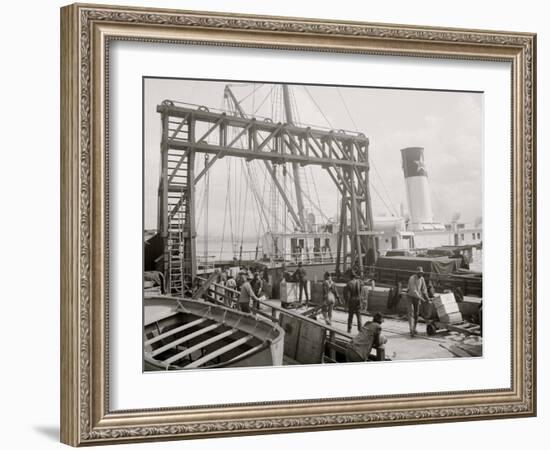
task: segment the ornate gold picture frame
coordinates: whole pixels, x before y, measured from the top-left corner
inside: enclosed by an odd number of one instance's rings
[[[440,28],[309,19],[75,4],[61,9],[61,418],[61,441],[74,446],[170,439],[191,439],[208,437],[320,430],[512,417],[528,417],[536,414],[536,103],[536,36],[530,33]],[[221,46],[366,55],[403,56],[425,59],[508,62],[511,67],[511,149],[505,157],[511,156],[511,281],[511,384],[508,388],[327,399],[290,400],[286,401],[128,410],[113,410],[110,404],[109,367],[109,171],[109,48],[114,41]]]

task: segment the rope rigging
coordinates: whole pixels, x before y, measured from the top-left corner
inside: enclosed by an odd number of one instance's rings
[[[245,227],[246,223],[247,207],[248,198],[249,198],[250,189],[248,189],[248,177],[242,177],[245,178],[245,188],[244,201],[244,205],[242,209],[241,230],[241,239],[240,244],[242,250],[242,243],[243,245]],[[244,163],[244,162],[241,158],[241,173],[245,170]]]
[[[313,200],[309,197],[309,195],[303,192],[304,195],[311,205],[322,215],[324,219],[328,221],[329,219],[328,217],[320,207],[321,206],[317,206]],[[288,175],[288,176],[292,182],[293,180],[293,176],[290,172]]]
[[[207,171],[205,175],[205,186],[204,190],[205,194],[205,216],[204,230],[205,235],[204,238],[205,239],[204,246],[204,260],[205,264],[208,264],[208,257],[209,259],[208,250],[208,238],[209,232],[208,228],[209,208],[209,197],[210,175],[210,171]],[[205,153],[205,157],[204,162],[206,168],[209,160],[209,155]]]
[[[241,104],[250,97],[253,96],[254,96],[255,92],[263,86],[262,82],[253,89],[251,93],[248,94],[240,100],[239,99],[239,104]],[[256,83],[251,83],[254,85],[256,85]],[[252,110],[254,111],[254,106]]]
[[[306,186],[303,190],[303,194],[308,200],[311,207],[319,212],[323,220],[328,221],[328,217],[322,207],[315,179],[315,175],[311,167],[301,168],[300,167],[299,174],[302,175],[300,183]],[[291,107],[293,111],[294,117],[296,117],[296,123],[301,123],[301,118],[299,112],[298,104],[294,90],[290,91]],[[313,184],[313,188],[317,202],[312,199],[313,196],[311,192],[311,184]]]
[[[310,166],[302,167],[294,174],[287,167],[292,163],[270,164],[272,169],[263,161],[257,160],[237,162],[237,158],[227,157],[227,181],[223,213],[223,226],[221,237],[220,259],[224,257],[225,240],[231,238],[231,250],[234,256],[241,256],[245,242],[245,236],[255,234],[256,252],[261,239],[261,233],[271,232],[275,244],[275,235],[296,231],[293,220],[288,221],[289,211],[298,204],[297,191],[293,186],[294,176],[299,177],[302,195],[307,201],[304,213],[314,213],[328,224],[331,220],[323,209],[324,196],[320,194],[317,181],[315,172]],[[253,83],[238,84],[252,89],[239,100],[230,92],[225,94],[222,103],[231,114],[245,116],[242,106],[245,101],[248,110],[254,111],[248,117],[255,116],[270,99],[271,121],[276,122],[283,122],[286,115],[283,99],[282,85],[269,85]],[[197,186],[197,197],[201,198],[197,227],[203,219],[203,227],[205,235],[204,246],[204,257],[207,261],[209,244],[208,238],[210,193],[210,171],[206,170],[204,181]],[[293,123],[301,123],[296,92],[291,90],[291,95],[286,98],[286,106],[294,117]],[[331,129],[334,127],[306,86],[302,87]],[[357,132],[357,126],[341,92],[337,91]],[[391,209],[378,190],[372,186],[375,193],[389,210]],[[268,144],[269,151],[278,151],[278,145]],[[243,145],[245,139],[242,135],[237,140]],[[237,136],[238,130],[232,130],[233,138]],[[209,156],[205,156],[205,167],[209,160]],[[283,238],[283,247],[287,244]],[[259,132],[260,139],[263,132]]]
[[[258,255],[257,255],[259,247],[261,234],[262,219],[261,215],[256,218],[255,222],[256,238],[256,251],[255,260]],[[255,181],[257,179],[250,177],[250,166],[247,165],[248,172],[250,180],[249,180],[253,188],[253,197],[256,202],[256,206],[259,211],[260,209],[260,204],[258,204],[257,191]],[[253,90],[251,94],[252,96],[252,111],[256,111],[256,99],[255,92],[264,84],[259,84],[258,87]],[[263,212],[263,209],[260,210]]]
[[[370,162],[376,173],[387,197],[390,207],[382,197],[371,181],[370,185],[391,214],[397,216],[399,215],[392,202],[390,196],[383,180],[379,172],[375,163],[371,158]],[[351,121],[355,131],[359,132],[358,127],[349,109],[346,101],[339,87],[336,87],[336,91],[337,91],[345,109],[350,120]]]
[[[231,188],[231,175],[230,164],[230,160],[227,161],[228,169],[228,187],[227,194],[226,194],[229,199],[229,210],[230,226],[231,240],[232,248],[233,254],[235,249],[234,246],[234,232],[233,221],[231,203],[231,194],[230,196]]]
[[[224,245],[225,231],[226,223],[227,211],[229,199],[229,195],[226,194],[225,204],[224,211],[224,216],[222,230],[221,244],[220,251],[220,257],[219,255],[220,261],[223,257],[223,251]],[[226,193],[229,192],[230,182],[230,173],[228,170],[228,179]]]
[[[234,160],[233,169],[234,178],[233,185],[227,184],[233,188],[226,191],[226,201],[231,219],[232,237],[232,247],[234,256],[241,255],[247,221],[250,215],[247,213],[249,192],[251,190],[257,212],[254,216],[254,228],[256,232],[256,249],[260,240],[260,233],[262,229],[269,228],[269,217],[264,208],[263,202],[266,186],[266,182],[269,178],[265,172],[263,177],[256,176],[256,166],[255,162],[250,162],[246,163],[241,160],[240,168]],[[274,95],[274,88],[272,87],[258,108],[255,108],[255,93],[260,87],[259,85],[252,93],[243,98],[244,100],[252,95],[252,109],[255,110],[259,109],[266,99]],[[259,188],[256,181],[263,178],[264,184],[262,195],[259,194]],[[229,102],[229,109],[234,113],[238,112],[232,102]],[[236,210],[232,211],[230,197],[233,197]],[[237,169],[239,169],[240,176],[238,185],[236,178]],[[231,167],[228,163],[228,172],[231,173]],[[240,137],[241,143],[244,138]],[[227,213],[228,212],[224,212],[224,217]]]
[[[329,126],[330,129],[334,129],[334,128],[329,120],[312,95],[307,87],[308,86],[302,86],[305,91],[308,95],[311,100],[323,117]]]

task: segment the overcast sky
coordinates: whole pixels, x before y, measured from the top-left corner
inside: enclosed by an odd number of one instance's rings
[[[401,203],[407,210],[404,177],[401,166],[400,148],[414,146],[423,147],[431,192],[432,207],[436,220],[445,222],[450,220],[454,213],[460,212],[462,221],[472,223],[482,212],[483,95],[478,93],[315,86],[292,86],[295,121],[314,126],[363,132],[370,139],[372,198],[375,216],[398,214]],[[234,84],[233,91],[248,114],[257,109],[257,116],[274,117],[274,121],[284,121],[280,86],[265,84],[155,79],[146,79],[144,93],[144,184],[145,195],[144,212],[146,229],[157,228],[157,194],[160,166],[161,121],[155,107],[165,99],[203,105],[212,108],[226,108],[223,99],[223,91],[226,84]],[[256,189],[268,209],[270,184],[265,175],[262,162],[256,161],[249,164],[235,158],[225,158],[215,163],[210,172],[208,220],[208,234],[220,237],[225,224],[226,233],[230,222],[235,231],[253,237],[261,231],[257,201],[250,192],[247,170],[257,179]],[[309,166],[305,171],[305,189],[315,206],[309,208],[321,219],[319,208],[328,218],[336,215],[337,202],[336,189],[326,172],[319,168]],[[199,237],[205,232],[204,177],[197,185],[197,216]],[[204,155],[197,155],[197,168],[204,166]],[[283,226],[281,217],[279,227]]]

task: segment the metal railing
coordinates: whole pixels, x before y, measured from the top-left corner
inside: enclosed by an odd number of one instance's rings
[[[326,339],[325,344],[327,348],[329,355],[323,354],[323,362],[336,362],[336,351],[345,351],[345,347],[351,340],[353,336],[351,334],[320,322],[305,315],[297,313],[273,304],[267,302],[260,299],[257,303],[265,308],[267,312],[258,307],[253,303],[251,309],[253,313],[264,317],[276,323],[280,324],[282,314],[305,322],[325,330],[326,334]],[[206,294],[209,300],[220,305],[236,309],[239,297],[239,293],[236,289],[229,288],[213,281],[206,289]],[[381,349],[376,349],[376,360],[384,360],[384,351]],[[207,282],[206,278],[196,277],[203,283]],[[345,346],[338,343],[337,337],[344,342]],[[313,312],[317,312],[319,308],[313,308]]]
[[[215,255],[210,255],[206,257],[202,256],[197,258],[199,266],[214,268],[216,263],[224,263],[228,264],[232,262],[237,265],[248,261],[260,262],[296,264],[300,262],[307,264],[316,263],[334,263],[336,260],[336,255],[328,251],[314,251],[306,253],[305,252],[285,253],[278,253],[274,255],[263,254],[262,252],[253,250],[243,250],[238,257],[228,257],[227,259],[221,258]]]

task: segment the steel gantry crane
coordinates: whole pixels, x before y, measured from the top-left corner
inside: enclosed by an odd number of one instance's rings
[[[168,292],[173,295],[181,295],[191,286],[197,272],[195,216],[195,185],[216,161],[227,156],[263,161],[278,188],[297,229],[304,229],[303,206],[297,205],[297,212],[277,180],[273,164],[291,163],[296,170],[301,166],[314,165],[322,167],[336,186],[342,198],[340,216],[336,270],[346,265],[348,241],[351,261],[363,269],[365,252],[375,249],[369,179],[368,139],[364,134],[302,127],[292,124],[292,117],[287,115],[287,123],[276,123],[245,116],[244,114],[232,115],[222,112],[212,112],[205,107],[191,108],[166,99],[157,108],[162,124],[161,155],[161,171],[158,193],[158,228],[164,241],[164,268]],[[196,175],[194,169],[195,156],[198,152],[212,155],[203,169]],[[298,183],[295,187],[298,195],[302,190]]]

